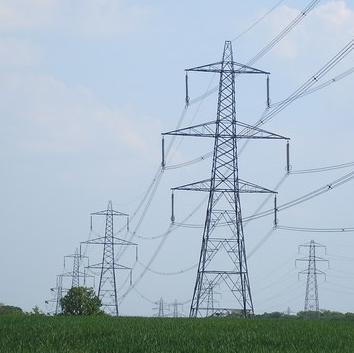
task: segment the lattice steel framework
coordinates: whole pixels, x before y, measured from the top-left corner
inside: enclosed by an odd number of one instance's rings
[[[64,270],[66,267],[66,260],[68,259],[72,259],[72,269],[71,273],[67,273],[63,275],[66,277],[71,277],[71,287],[78,287],[81,285],[86,286],[86,278],[89,277],[93,277],[88,275],[87,276],[86,272],[83,272],[79,269],[83,267],[81,265],[84,260],[88,262],[88,257],[84,256],[79,253],[79,249],[76,248],[75,253],[71,255],[68,255],[64,257]],[[79,280],[82,278],[84,280]]]
[[[206,215],[197,274],[190,311],[190,317],[203,316],[228,312],[240,311],[243,316],[252,315],[254,311],[248,273],[241,209],[240,193],[276,193],[271,190],[262,187],[239,178],[238,159],[238,140],[243,139],[290,139],[238,121],[236,115],[235,88],[235,76],[241,74],[259,74],[266,75],[268,80],[269,73],[233,61],[232,43],[226,40],[223,53],[222,61],[189,69],[185,71],[208,72],[220,74],[216,121],[209,122],[161,134],[163,135],[209,137],[214,139],[213,161],[211,171],[211,178],[174,188],[172,190],[204,191],[209,193]],[[210,287],[214,287],[222,283],[231,296],[231,303],[227,305],[214,306],[211,314],[209,299]],[[227,227],[220,231],[219,223],[226,223]],[[188,105],[189,99],[188,94],[185,101]]]
[[[80,248],[82,244],[103,245],[102,262],[87,267],[90,269],[100,269],[100,277],[98,291],[98,296],[101,300],[103,309],[108,313],[115,316],[119,315],[118,301],[117,278],[116,274],[118,270],[129,270],[131,275],[131,268],[118,263],[117,255],[115,253],[115,246],[137,246],[137,244],[116,237],[114,231],[114,217],[125,217],[127,220],[127,227],[128,225],[128,214],[123,213],[113,210],[112,203],[110,200],[106,210],[91,213],[91,216],[103,216],[106,218],[105,223],[105,236],[89,240],[81,243]]]
[[[326,273],[318,268],[317,265],[318,262],[327,262],[329,261],[321,257],[316,256],[316,250],[319,248],[326,248],[325,246],[317,243],[312,239],[309,243],[300,245],[299,248],[308,248],[309,252],[307,258],[298,259],[295,261],[300,261],[307,262],[307,269],[299,272],[299,276],[302,275],[306,275],[307,279],[306,284],[306,288],[304,310],[305,311],[319,312],[319,302],[318,285],[318,281],[317,276],[322,275],[326,277]]]
[[[157,313],[153,316],[160,317],[164,317],[166,316],[165,307],[165,303],[162,297],[154,304],[158,305],[152,309],[157,311]]]

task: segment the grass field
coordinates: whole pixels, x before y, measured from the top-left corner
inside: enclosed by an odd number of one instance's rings
[[[345,353],[354,352],[354,321],[316,321],[276,319],[266,320],[244,320],[228,318],[200,319],[160,319],[154,318],[64,317],[18,316],[0,316],[0,353],[28,353],[32,352],[49,353],[57,352],[64,353],[114,353],[183,352],[187,353],[210,352],[243,352],[247,353],[270,352],[298,352]]]

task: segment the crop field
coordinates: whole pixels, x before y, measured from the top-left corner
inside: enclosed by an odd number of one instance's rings
[[[235,352],[254,353],[277,352],[281,353],[292,352],[318,352],[345,353],[354,352],[354,321],[325,320],[315,321],[280,319],[267,320],[263,319],[245,320],[228,318],[200,319],[182,319],[134,318],[86,317],[48,317],[34,316],[0,316],[0,353],[51,353],[55,352],[66,353],[114,353],[183,352],[187,353],[208,352]]]

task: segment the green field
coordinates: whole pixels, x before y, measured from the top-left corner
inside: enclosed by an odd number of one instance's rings
[[[198,352],[243,352],[247,353],[268,352],[302,352],[341,353],[354,352],[354,321],[324,320],[315,321],[280,319],[263,320],[258,319],[248,320],[227,318],[199,319],[170,319],[144,318],[78,317],[60,317],[26,316],[0,316],[0,353],[7,353],[35,352],[46,353],[58,352],[63,353],[87,353],[118,353],[179,352],[191,353]]]

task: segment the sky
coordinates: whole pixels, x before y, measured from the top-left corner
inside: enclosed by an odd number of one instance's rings
[[[109,199],[113,201],[114,208],[132,215],[155,174],[161,159],[161,132],[174,129],[184,107],[184,69],[221,60],[224,40],[234,40],[274,5],[274,1],[219,1],[217,7],[213,1],[61,0],[0,0],[0,92],[1,140],[0,159],[3,167],[0,176],[1,204],[0,302],[30,310],[36,305],[46,310],[44,301],[50,298],[57,274],[63,272],[63,258],[90,237],[89,213],[105,208]],[[342,311],[354,311],[353,233],[335,234],[276,231],[262,243],[263,238],[272,227],[272,216],[247,224],[245,231],[251,285],[256,312],[292,310],[301,310],[304,302],[305,280],[296,274],[304,268],[294,260],[307,254],[298,254],[298,245],[313,239],[327,246],[327,281],[320,280],[320,308]],[[354,81],[352,76],[296,101],[272,120],[265,128],[291,138],[291,163],[294,170],[319,167],[353,161],[353,128],[352,96]],[[274,103],[284,99],[318,70],[354,37],[354,0],[324,0],[288,35],[274,49],[255,64],[257,68],[271,72],[271,98]],[[196,268],[175,276],[154,274],[148,271],[121,302],[119,311],[124,315],[153,315],[153,302],[162,297],[168,303],[185,302],[183,310],[186,314],[193,290]],[[352,181],[334,190],[279,214],[279,224],[300,227],[354,227]],[[202,229],[179,228],[167,237],[151,240],[134,237],[139,246],[139,262],[147,264],[158,247],[160,251],[149,267],[156,272],[177,272],[193,267],[198,261]],[[162,234],[170,225],[170,187],[210,177],[211,159],[188,167],[165,171],[147,214],[137,231],[142,237]],[[285,173],[285,144],[278,142],[263,141],[249,144],[240,158],[240,177],[273,189]],[[285,1],[252,29],[233,42],[235,60],[245,63],[269,42],[306,6],[306,1]],[[242,78],[237,81],[237,106],[239,119],[247,123],[257,122],[265,107],[265,83],[262,78]],[[288,176],[279,189],[279,203],[287,202],[334,180],[352,170],[342,169],[331,172]],[[170,165],[193,159],[211,151],[211,142],[183,139],[174,143],[168,161]],[[216,94],[188,108],[182,126],[214,120],[216,111]],[[180,222],[203,200],[202,196],[181,192],[176,195],[176,217]],[[197,74],[190,75],[190,95],[193,99],[217,84],[217,77]],[[139,279],[144,267],[135,261],[135,255],[128,250],[118,261],[133,267],[133,281]],[[250,215],[264,199],[258,196],[242,199],[243,215]],[[327,80],[353,67],[354,57],[352,53],[326,76]],[[196,224],[204,223],[205,203],[188,222]],[[100,248],[88,248],[87,253],[93,262],[100,257]],[[101,220],[94,223],[94,232],[101,234],[104,229]],[[128,287],[120,285],[118,295],[123,296]],[[119,283],[124,282],[125,274],[119,274]],[[131,229],[137,225],[133,219]]]

